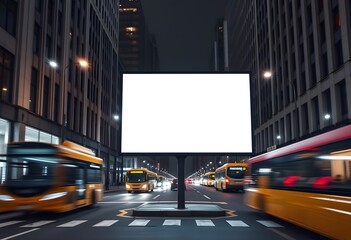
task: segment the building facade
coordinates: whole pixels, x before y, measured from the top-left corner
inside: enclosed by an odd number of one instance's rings
[[[96,154],[104,160],[106,184],[117,184],[120,162],[118,158],[117,139],[119,129],[118,123],[114,121],[113,115],[119,113],[118,102],[119,96],[118,83],[118,3],[113,0],[102,1],[92,0],[39,0],[27,1],[5,0],[0,2],[1,15],[0,30],[0,145],[4,146],[7,142],[16,141],[40,141],[58,143],[64,140],[72,141],[92,149]],[[83,59],[88,63],[84,68],[78,63]]]
[[[294,0],[270,1],[250,0],[244,1],[234,0],[228,2],[227,14],[228,26],[229,64],[231,71],[247,71],[251,73],[252,104],[254,139],[254,153],[258,154],[311,136],[350,123],[351,115],[351,2],[347,0]]]
[[[214,34],[213,50],[210,57],[210,68],[209,66],[210,71],[220,72],[227,71],[229,66],[228,65],[228,37],[227,20],[222,19],[218,19],[216,23]]]
[[[123,63],[125,70],[129,72],[144,72],[146,71],[151,72],[159,70],[159,57],[155,37],[149,31],[145,19],[141,2],[140,0],[121,0],[119,7],[120,19],[119,52],[120,58]]]

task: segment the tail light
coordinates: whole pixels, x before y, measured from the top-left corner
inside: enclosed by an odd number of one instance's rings
[[[229,183],[229,179],[227,177],[225,180],[226,183]]]

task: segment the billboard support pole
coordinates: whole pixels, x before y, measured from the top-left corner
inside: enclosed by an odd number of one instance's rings
[[[185,160],[186,156],[177,156],[178,164],[178,209],[185,209],[185,185],[184,172],[184,168]]]

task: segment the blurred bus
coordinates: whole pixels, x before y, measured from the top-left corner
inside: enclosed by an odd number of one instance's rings
[[[253,158],[249,159],[249,172],[252,178],[252,185],[247,190],[246,199],[247,205],[306,228],[333,239],[350,239],[351,215],[351,124],[344,127],[319,135]]]
[[[234,190],[238,191],[239,190],[243,191],[246,179],[245,178],[247,168],[247,164],[243,163],[227,163],[220,167],[215,170],[215,184],[214,186],[216,190],[226,191],[230,190]]]
[[[153,191],[157,183],[157,174],[147,169],[141,168],[135,168],[137,169],[132,169],[128,170],[125,177],[126,187],[127,192],[130,193],[133,191],[135,192],[139,192],[143,191],[144,192]]]
[[[204,174],[202,178],[202,185],[207,186],[214,186],[213,183],[214,185],[215,176],[215,172],[208,172]]]
[[[6,158],[7,173],[4,184],[0,186],[0,212],[5,211],[38,211],[65,212],[80,207],[91,205],[102,199],[103,195],[102,172],[102,159],[96,157],[91,150],[70,142],[65,142],[60,145],[37,142],[20,142],[7,145],[7,154],[3,156]]]

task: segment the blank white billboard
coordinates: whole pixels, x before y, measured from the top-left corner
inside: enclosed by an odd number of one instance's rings
[[[224,73],[220,74],[190,73],[186,74],[182,73],[147,73],[123,74],[121,152],[126,154],[131,153],[137,153],[175,154],[180,153],[199,154],[252,153],[252,146],[250,95],[250,87],[249,74]]]

